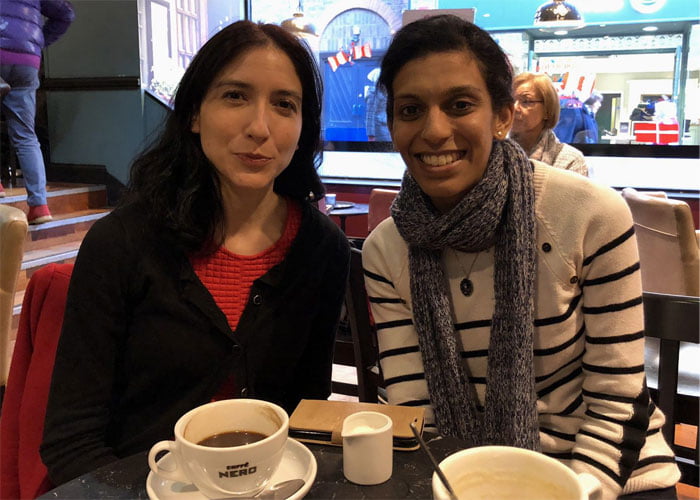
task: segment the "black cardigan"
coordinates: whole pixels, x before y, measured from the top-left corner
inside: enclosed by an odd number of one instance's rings
[[[188,410],[209,401],[229,375],[233,374],[239,396],[270,400],[291,412],[302,398],[325,399],[330,395],[332,352],[349,268],[349,246],[344,234],[326,216],[304,202],[300,229],[285,259],[253,284],[249,299],[235,332],[231,330],[225,316],[193,271],[185,254],[149,228],[142,213],[133,206],[121,208],[95,223],[83,241],[71,279],[62,333],[58,347],[47,411],[41,455],[53,483],[60,484],[114,460],[147,449],[159,440],[171,439],[175,421]]]

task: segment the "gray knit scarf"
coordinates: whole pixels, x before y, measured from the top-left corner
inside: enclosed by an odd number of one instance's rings
[[[392,207],[392,216],[401,235],[409,246],[409,267],[414,324],[418,334],[426,379],[439,433],[464,439],[469,446],[488,445],[508,445],[536,450],[540,448],[534,384],[533,357],[535,250],[534,192],[531,166],[522,149],[510,140],[494,141],[485,175],[449,213],[440,214],[409,173],[404,176],[401,189]],[[466,252],[482,251],[495,245],[495,269],[494,273],[495,309],[491,324],[484,412],[479,410],[476,392],[469,382],[466,366],[461,357],[461,341],[452,320],[448,285],[441,262],[442,251],[449,248]]]

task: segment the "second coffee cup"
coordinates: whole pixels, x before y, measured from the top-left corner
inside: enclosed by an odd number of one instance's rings
[[[149,466],[154,473],[166,480],[191,482],[208,498],[249,497],[263,490],[280,464],[288,437],[289,418],[285,410],[275,404],[260,400],[246,399],[230,399],[202,405],[183,415],[176,423],[174,432],[175,440],[157,442],[149,452]],[[165,457],[156,462],[156,456],[163,451],[171,452],[174,468],[165,469],[162,465]]]

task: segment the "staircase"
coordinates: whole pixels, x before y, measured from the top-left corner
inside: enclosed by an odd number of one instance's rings
[[[18,278],[14,304],[10,349],[10,354],[14,345],[18,322],[25,290],[29,280],[34,271],[52,262],[61,263],[74,262],[83,238],[92,224],[111,211],[107,206],[107,192],[105,186],[99,185],[50,182],[47,186],[47,202],[53,217],[53,221],[37,225],[30,225],[25,242],[23,260]],[[0,199],[0,203],[17,207],[28,212],[26,190],[21,186],[12,188],[5,186],[6,197]]]

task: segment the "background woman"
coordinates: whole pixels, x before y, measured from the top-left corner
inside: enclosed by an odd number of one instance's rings
[[[561,460],[576,471],[592,473],[602,482],[606,500],[624,494],[654,489],[653,498],[675,498],[673,486],[680,476],[661,434],[663,415],[650,402],[644,381],[644,343],[640,272],[631,216],[623,199],[615,191],[542,163],[529,161],[520,147],[505,139],[513,118],[512,75],[508,58],[485,31],[454,16],[438,16],[407,24],[395,36],[383,60],[380,81],[388,96],[388,120],[393,141],[408,168],[390,217],[373,230],[362,248],[365,279],[379,338],[380,359],[390,404],[426,406],[428,423],[441,434],[462,438],[468,446],[500,444],[539,450]]]
[[[583,154],[577,149],[567,144],[561,143],[552,130],[558,123],[560,112],[559,97],[551,80],[547,75],[524,72],[516,76],[513,81],[513,88],[515,100],[513,125],[509,136],[522,147],[531,159],[539,160],[555,167],[573,171],[588,177],[588,170]]]
[[[224,28],[201,48],[182,78],[160,139],[133,164],[129,196],[122,206],[94,225],[83,242],[72,276],[62,334],[57,353],[41,453],[51,478],[57,485],[115,459],[149,448],[156,441],[169,438],[178,416],[213,399],[249,397],[273,401],[291,412],[302,398],[326,399],[330,393],[332,351],[349,265],[349,244],[338,228],[307,201],[323,194],[315,168],[320,156],[321,83],[313,57],[298,40],[277,26],[241,21]]]

